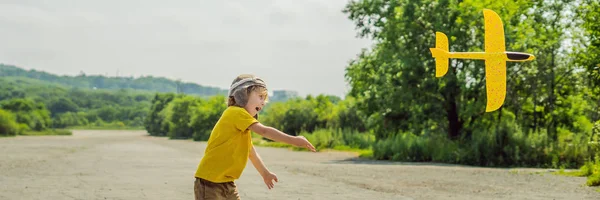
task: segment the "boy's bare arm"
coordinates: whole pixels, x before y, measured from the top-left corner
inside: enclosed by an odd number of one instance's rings
[[[263,176],[269,172],[269,171],[264,164],[262,160],[256,151],[253,145],[252,147],[249,156],[249,158],[256,169],[260,174],[262,176]]]
[[[262,124],[258,122],[253,124],[248,128],[252,131],[262,136],[278,142],[281,142],[297,146],[306,148],[314,152],[316,152],[315,148],[314,147],[305,137],[301,136],[292,136],[284,133],[272,127],[262,125]]]
[[[255,146],[252,146],[251,151],[249,155],[249,158],[256,169],[263,178],[264,183],[267,185],[268,189],[273,189],[274,185],[273,181],[278,182],[277,176],[273,173],[268,170],[264,164],[261,158],[256,151],[254,147]]]

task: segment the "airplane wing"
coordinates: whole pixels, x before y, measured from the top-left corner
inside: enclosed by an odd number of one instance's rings
[[[488,9],[484,9],[484,16],[485,26],[484,24],[485,32],[485,52],[505,52],[505,36],[502,22],[498,14],[493,11]]]
[[[506,61],[502,58],[503,54],[497,54],[485,60],[485,64],[486,88],[487,99],[486,112],[490,112],[496,110],[502,106],[505,99],[506,93]]]

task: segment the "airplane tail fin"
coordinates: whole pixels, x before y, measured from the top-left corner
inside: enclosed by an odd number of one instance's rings
[[[449,45],[447,36],[443,33],[439,32],[436,32],[436,47],[434,48],[430,48],[431,54],[432,52],[432,57],[434,57],[436,61],[436,77],[440,77],[444,76],[447,72],[448,71],[449,59],[449,52],[448,54],[449,49]]]

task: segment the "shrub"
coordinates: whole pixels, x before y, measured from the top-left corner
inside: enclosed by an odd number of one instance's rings
[[[16,123],[15,118],[15,117],[11,112],[0,109],[0,135],[5,136],[14,136],[18,134],[19,132],[19,124]]]

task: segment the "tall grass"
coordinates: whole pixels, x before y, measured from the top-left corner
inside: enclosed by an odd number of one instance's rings
[[[583,165],[587,161],[593,158],[592,156],[599,152],[597,148],[593,148],[586,134],[576,134],[563,129],[559,129],[558,138],[570,138],[552,142],[545,130],[525,134],[518,127],[510,126],[505,126],[496,130],[490,131],[475,131],[469,139],[452,141],[443,136],[421,136],[411,133],[403,132],[389,138],[378,140],[373,147],[374,158],[386,160],[405,161],[427,161],[486,166],[522,166],[564,168],[576,168]]]
[[[22,133],[22,135],[29,136],[38,136],[57,135],[72,135],[72,131],[63,129],[46,129],[48,130],[38,131],[26,131]]]
[[[434,161],[455,163],[460,161],[464,154],[459,147],[457,142],[452,141],[442,137],[430,137],[418,136],[412,133],[404,132],[386,139],[380,140],[375,143],[373,147],[373,157],[376,159],[400,161]]]
[[[303,131],[299,135],[306,137],[315,147],[317,151],[330,150],[335,150],[355,152],[359,154],[362,157],[372,157],[372,150],[371,148],[375,140],[375,135],[371,132],[359,132],[355,130],[331,129],[318,129],[312,132]],[[264,140],[257,134],[253,134],[253,145],[275,147],[286,147],[291,148],[294,150],[299,150],[303,151],[307,149],[295,147],[290,145],[278,142],[268,142]]]
[[[372,145],[375,140],[375,135],[371,132],[359,132],[355,130],[347,129],[318,129],[311,133],[309,133],[304,131],[299,134],[305,137],[315,146],[318,152],[325,149],[331,149],[336,150],[357,152],[362,157],[372,157]]]
[[[369,149],[375,140],[374,134],[368,132],[362,133],[358,132],[354,130],[332,129],[318,129],[311,133],[305,132],[301,132],[300,135],[305,137],[318,149],[333,148],[337,146],[347,146],[351,148],[362,149]]]

